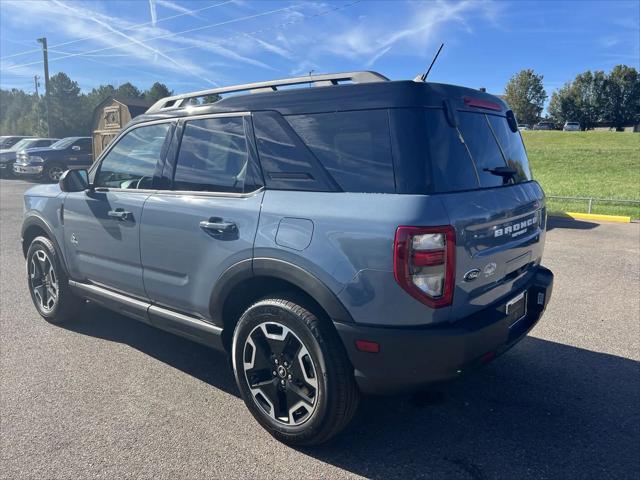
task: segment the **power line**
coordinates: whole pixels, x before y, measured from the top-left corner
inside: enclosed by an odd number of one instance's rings
[[[307,15],[303,14],[300,18],[269,27],[267,27],[249,32],[244,32],[221,39],[227,41],[237,38],[259,34],[268,31],[283,28],[295,24],[300,23],[306,20],[326,15],[340,10],[345,9],[362,2],[362,0],[355,0],[353,2],[326,10],[315,14]],[[71,53],[58,51],[57,53],[64,54],[63,56],[50,59],[51,61],[79,56],[84,57],[89,60],[93,57],[124,57],[131,56],[131,54],[96,55],[92,55],[92,53],[109,49],[118,48],[118,46],[114,46],[101,49],[84,52]],[[193,45],[166,50],[165,53],[172,53],[185,50],[203,47],[196,45]],[[43,62],[34,62],[27,64],[10,66],[6,69],[17,68],[37,64]],[[223,45],[222,41],[218,42],[212,42],[208,44],[212,46]],[[179,35],[185,32],[179,32],[172,35]],[[154,39],[143,40],[143,43]],[[242,20],[247,17],[244,17],[236,20]],[[265,15],[270,12],[264,12]]]
[[[154,40],[162,39],[193,32],[208,28],[212,28],[255,18],[293,9],[302,6],[302,4],[298,4],[292,6],[281,8],[226,21],[193,28],[179,32],[174,32],[153,37],[135,42],[127,42],[120,44],[87,51],[70,54],[50,59],[50,61],[55,61],[73,57],[81,56],[93,53],[121,48],[127,46],[139,44],[144,44]],[[41,64],[42,60],[23,64],[15,65],[11,65],[5,68],[5,70],[10,70],[33,65]]]
[[[154,22],[147,22],[130,26],[122,29],[124,31],[133,30],[141,27],[159,23],[187,15],[191,15],[206,10],[234,2],[234,0],[228,0],[223,2],[205,7],[200,8],[177,14],[159,19]],[[60,43],[51,46],[49,49],[64,46],[101,37],[109,36],[111,32],[108,33],[98,34],[78,39]],[[34,49],[17,53],[2,57],[0,57],[0,60],[3,60],[32,53],[39,52],[41,49]]]

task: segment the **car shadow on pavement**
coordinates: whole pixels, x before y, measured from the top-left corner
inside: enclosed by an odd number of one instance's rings
[[[633,478],[640,469],[640,373],[640,363],[629,359],[590,351],[528,336],[506,354],[472,375],[418,395],[364,398],[359,411],[350,428],[326,445],[297,449],[301,453],[367,478],[468,478],[476,480],[488,478]],[[85,319],[64,327],[79,333],[125,344],[230,394],[239,396],[226,356],[209,348],[89,304]]]
[[[640,363],[616,356],[603,354],[531,337],[527,337],[509,352],[484,368],[433,393],[413,398],[383,397],[366,399],[352,428],[328,445],[303,450],[306,454],[368,478],[469,478],[477,480],[487,478],[637,478],[640,465]]]
[[[549,216],[547,220],[547,230],[551,230],[555,228],[573,229],[580,230],[589,230],[594,229],[600,226],[598,223],[590,222],[581,220],[577,220],[570,217]]]
[[[128,345],[168,365],[226,392],[235,396],[240,397],[232,374],[227,356],[221,352],[118,314],[102,308],[94,304],[88,304],[82,319],[63,325],[63,328],[82,334]]]

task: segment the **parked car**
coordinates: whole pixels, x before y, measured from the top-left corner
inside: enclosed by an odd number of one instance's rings
[[[28,138],[32,138],[34,137],[26,136],[0,136],[0,149],[6,149],[10,148],[18,142],[23,139]]]
[[[566,122],[563,127],[563,131],[579,131],[581,130],[579,122]]]
[[[239,391],[255,419],[275,437],[290,444],[309,445],[324,442],[344,428],[353,417],[361,394],[408,391],[457,377],[495,358],[519,341],[539,321],[552,292],[553,274],[541,265],[545,237],[546,211],[543,189],[533,179],[514,115],[500,98],[472,89],[413,81],[391,81],[372,71],[279,80],[166,97],[129,123],[89,170],[67,170],[57,185],[39,185],[26,192],[22,244],[27,263],[29,291],[38,313],[53,324],[77,318],[86,299],[141,321],[229,353]],[[234,92],[210,104],[189,105],[191,98]]]
[[[35,148],[49,146],[57,141],[59,139],[45,138],[26,138],[21,140],[9,148],[0,150],[0,176],[11,176],[13,173],[13,166],[16,160],[16,157],[19,152],[26,152],[31,148]]]
[[[534,125],[533,130],[555,130],[555,125],[551,122],[539,122],[538,124]]]
[[[531,130],[529,126],[530,125],[524,124],[518,124],[518,129],[521,131],[526,131]]]
[[[92,141],[90,137],[67,137],[56,142],[48,147],[44,147],[18,153],[13,169],[14,175],[40,178],[46,181],[57,182],[64,171],[70,168],[88,168],[93,162]]]

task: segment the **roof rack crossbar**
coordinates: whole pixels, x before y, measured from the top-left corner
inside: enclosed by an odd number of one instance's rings
[[[149,108],[146,113],[153,113],[170,109],[176,109],[182,107],[186,100],[218,94],[247,91],[250,93],[260,93],[277,91],[279,87],[290,85],[311,84],[315,86],[323,86],[336,85],[340,82],[350,81],[354,83],[366,83],[388,81],[388,78],[376,72],[370,71],[356,71],[350,72],[330,74],[310,75],[271,81],[260,82],[216,88],[171,96],[160,99]]]

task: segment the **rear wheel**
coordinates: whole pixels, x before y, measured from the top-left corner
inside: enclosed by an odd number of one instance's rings
[[[52,164],[44,168],[43,176],[46,181],[54,183],[59,181],[62,175],[66,169],[63,165],[57,164]]]
[[[35,238],[32,242],[27,253],[27,265],[28,285],[32,300],[39,314],[48,321],[52,323],[62,323],[75,317],[86,302],[72,293],[69,287],[68,281],[54,247],[48,238],[40,236]]]
[[[350,364],[335,332],[307,309],[294,302],[281,298],[268,298],[260,301],[250,307],[242,316],[234,332],[232,357],[235,377],[245,403],[258,422],[278,440],[295,445],[312,445],[324,442],[341,431],[351,420],[357,408],[359,396]]]

